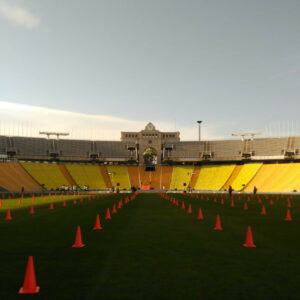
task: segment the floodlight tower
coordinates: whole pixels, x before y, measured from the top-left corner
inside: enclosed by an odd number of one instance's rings
[[[261,133],[255,133],[249,132],[251,133],[233,133],[230,135],[235,136],[240,136],[242,141],[243,141],[246,139],[244,138],[250,136],[250,139],[253,140],[256,135],[261,135]]]
[[[65,133],[53,132],[39,131],[39,134],[46,135],[48,139],[49,139],[51,135],[55,135],[57,136],[57,140],[59,140],[59,137],[62,136],[68,136],[69,134],[70,133]]]
[[[201,123],[204,121],[199,120],[198,122],[197,120],[198,126],[198,140],[200,143],[201,139]]]
[[[255,136],[257,135],[261,135],[261,133],[255,133],[249,132],[251,133],[232,133],[232,136],[240,136],[243,143],[243,147],[242,156],[244,159],[250,159],[253,154],[252,149],[252,142]],[[244,138],[246,137],[250,137],[250,139],[248,138]]]

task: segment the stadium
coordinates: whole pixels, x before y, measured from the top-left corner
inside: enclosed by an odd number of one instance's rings
[[[62,0],[58,1],[22,0],[0,0],[0,300],[28,299],[33,300],[299,300],[300,264],[300,101],[300,1],[251,0],[246,1],[144,0]]]
[[[0,136],[2,162],[0,166],[2,249],[6,261],[2,263],[3,271],[0,279],[7,287],[1,292],[6,300],[15,298],[19,288],[19,294],[38,294],[44,299],[96,299],[181,299],[185,297],[194,298],[199,294],[205,299],[296,299],[298,271],[293,257],[298,255],[298,233],[299,197],[297,192],[300,188],[299,137],[277,138],[256,138],[243,133],[240,138],[229,140],[204,141],[200,140],[191,142],[180,141],[180,132],[160,132],[150,121],[141,132],[122,132],[120,141],[101,141],[62,139],[59,133],[47,132],[45,138]],[[24,275],[24,257],[30,253],[22,288],[18,286]],[[280,277],[289,272],[289,285],[282,284]],[[265,268],[271,268],[274,275],[265,276]],[[239,282],[237,288],[231,288],[232,281]],[[177,286],[169,289],[173,282],[178,282]],[[33,259],[37,260],[36,275]],[[279,282],[274,289],[273,281]]]
[[[180,132],[160,132],[150,121],[141,132],[121,132],[121,141],[97,141],[62,139],[50,137],[55,133],[46,133],[49,138],[35,138],[0,136],[1,156],[3,161],[0,165],[1,175],[0,189],[5,192],[31,192],[49,190],[53,191],[58,190],[123,191],[139,190],[180,191],[192,191],[196,192],[205,191],[227,191],[230,185],[235,192],[252,192],[255,186],[262,193],[290,193],[300,191],[300,166],[299,162],[300,137],[266,138],[255,138],[249,134],[242,134],[240,139],[228,140],[181,142],[180,137]]]

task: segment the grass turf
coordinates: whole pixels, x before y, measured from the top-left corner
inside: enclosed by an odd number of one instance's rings
[[[248,202],[249,210],[243,211],[243,205],[247,198],[235,199],[235,207],[230,207],[230,200],[224,198],[225,204],[221,205],[219,196],[215,204],[212,195],[208,201],[205,195],[203,200],[180,195],[174,195],[179,202],[179,207],[162,198],[157,194],[140,194],[112,216],[112,220],[104,220],[106,209],[127,195],[115,195],[74,204],[70,200],[65,208],[58,202],[54,211],[49,211],[49,204],[40,204],[35,215],[28,215],[28,207],[12,210],[13,221],[4,221],[5,210],[0,208],[0,225],[1,281],[0,299],[16,299],[24,297],[28,299],[299,299],[298,285],[299,279],[299,199],[293,198],[291,211],[293,222],[284,221],[286,213],[286,198],[271,196],[274,202],[273,207],[269,203],[270,199],[261,198],[267,209],[267,216],[260,215],[261,206],[255,198]],[[23,282],[28,255],[33,255],[38,286],[42,287],[38,295],[18,295],[17,293]],[[252,226],[253,238],[257,248],[243,248],[248,224]],[[74,241],[77,225],[81,226],[84,248],[71,248]],[[103,230],[99,231],[92,230],[97,212],[99,213]],[[180,209],[182,199],[193,207],[192,215]],[[217,214],[220,214],[223,231],[213,231]],[[198,208],[202,208],[204,220],[197,220]]]

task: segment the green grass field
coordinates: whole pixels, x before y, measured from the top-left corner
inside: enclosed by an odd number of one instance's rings
[[[189,299],[300,299],[299,285],[300,255],[299,221],[300,209],[299,199],[294,196],[291,200],[292,221],[285,221],[287,206],[286,197],[269,196],[275,201],[273,206],[269,204],[270,199],[261,198],[266,207],[267,215],[260,215],[261,207],[254,198],[248,203],[248,211],[242,209],[247,198],[235,196],[235,207],[231,207],[229,198],[224,198],[224,205],[220,205],[220,195],[215,204],[213,195],[208,201],[205,195],[203,200],[189,197],[179,194],[172,194],[179,202],[179,207],[157,194],[138,194],[140,195],[112,215],[112,220],[105,220],[106,209],[128,195],[124,194],[86,200],[73,204],[73,196],[67,202],[67,207],[62,207],[61,200],[57,197],[54,210],[49,210],[49,201],[41,199],[36,200],[34,216],[29,214],[29,206],[33,204],[30,197],[21,209],[11,201],[19,200],[3,200],[3,206],[0,210],[0,259],[1,263],[0,282],[0,299]],[[37,282],[40,287],[40,293],[35,295],[17,295],[23,283],[28,255],[33,255]],[[248,224],[252,227],[253,238],[256,248],[243,248]],[[74,242],[77,224],[81,226],[84,248],[71,248]],[[93,231],[96,214],[100,214],[103,230]],[[221,218],[223,231],[214,231],[217,213]],[[191,204],[193,212],[189,214],[180,208],[183,199],[186,205]],[[6,210],[11,204],[13,221],[5,221]],[[202,208],[204,220],[197,220],[199,206]]]

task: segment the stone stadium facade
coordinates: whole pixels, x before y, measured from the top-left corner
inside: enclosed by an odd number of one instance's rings
[[[205,163],[249,161],[292,161],[300,159],[300,137],[264,138],[247,139],[241,140],[237,139],[227,140],[195,141],[180,141],[180,132],[162,132],[156,129],[152,123],[148,123],[144,129],[138,132],[121,132],[121,141],[103,141],[37,138],[0,136],[0,156],[2,160],[12,159],[21,160],[52,161],[69,161],[101,163],[113,163],[143,165],[144,161],[143,154],[148,149],[153,149],[157,157],[156,164],[203,164]]]

